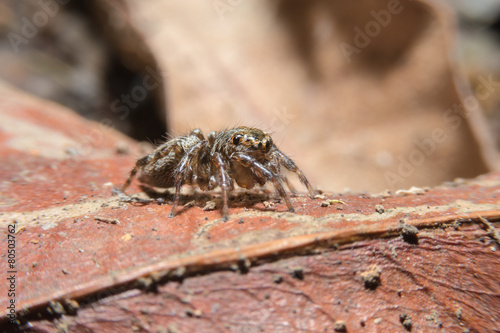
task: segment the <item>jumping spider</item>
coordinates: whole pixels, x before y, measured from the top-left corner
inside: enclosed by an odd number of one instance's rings
[[[283,186],[283,181],[291,191],[295,192],[288,180],[282,173],[281,166],[297,174],[301,182],[306,186],[311,197],[315,196],[315,192],[305,176],[298,168],[295,163],[277,148],[268,134],[256,128],[251,128],[242,126],[217,132],[211,132],[206,140],[200,129],[196,129],[187,135],[176,137],[159,146],[155,151],[137,161],[127,180],[121,188],[123,193],[139,170],[138,180],[148,185],[161,188],[168,188],[175,187],[174,201],[169,217],[174,217],[180,198],[180,189],[183,184],[197,186],[202,190],[211,190],[220,185],[222,192],[223,205],[222,209],[223,219],[228,220],[228,193],[234,189],[234,181],[243,188],[250,189],[256,184],[263,185],[270,180],[279,194],[284,200],[290,212],[294,211],[289,197]]]

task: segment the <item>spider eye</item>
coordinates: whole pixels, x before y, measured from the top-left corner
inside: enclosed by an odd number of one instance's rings
[[[232,142],[234,145],[238,145],[239,144],[242,137],[241,135],[234,135],[232,138]]]
[[[270,150],[273,144],[272,140],[269,136],[268,140],[264,141],[264,145],[263,150],[265,153],[268,153]]]

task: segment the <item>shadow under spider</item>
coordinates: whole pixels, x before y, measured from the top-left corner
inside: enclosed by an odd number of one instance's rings
[[[261,211],[272,211],[276,209],[270,208],[252,207],[257,204],[272,200],[278,202],[282,202],[280,198],[264,188],[250,190],[240,189],[233,190],[229,195],[229,208],[235,208],[239,207],[252,208]],[[181,194],[179,204],[183,209],[179,210],[176,215],[182,214],[191,207],[195,206],[203,209],[209,201],[216,200],[217,204],[217,208],[211,210],[220,209],[222,204],[220,197],[220,192],[205,192],[194,189],[193,193],[187,194]],[[154,203],[162,204],[165,203],[173,204],[174,194],[169,191],[160,191],[153,187],[141,183],[140,188],[150,199],[144,199],[132,196],[123,200],[132,204],[144,205]]]

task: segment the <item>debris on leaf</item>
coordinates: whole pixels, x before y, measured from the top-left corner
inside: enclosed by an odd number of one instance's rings
[[[128,233],[124,235],[120,238],[124,241],[129,241],[132,237],[132,235]]]
[[[400,322],[402,323],[406,330],[411,331],[412,325],[412,319],[411,315],[409,315],[405,313],[399,315]]]
[[[368,268],[368,270],[360,274],[360,276],[364,283],[366,289],[376,289],[377,287],[380,283],[380,277],[382,270],[378,265],[373,265]]]
[[[65,314],[65,310],[61,303],[56,301],[50,301],[49,304],[49,312],[54,313],[52,314],[60,315]]]
[[[202,315],[202,311],[199,309],[187,309],[186,311],[186,315],[189,317],[193,317],[200,318]]]
[[[208,211],[215,210],[217,206],[217,204],[216,200],[209,200],[211,201],[207,201],[205,207],[204,205],[203,211]]]
[[[337,320],[334,324],[334,328],[335,332],[347,332],[346,325],[345,321],[339,320]]]
[[[72,299],[65,299],[63,303],[66,310],[69,314],[74,315],[78,312],[77,311],[79,308],[80,307],[78,302]]]
[[[410,244],[418,245],[418,237],[419,229],[414,226],[413,226],[406,224],[404,220],[400,220],[399,222],[401,225],[401,234],[404,241]]]
[[[304,278],[303,268],[301,267],[292,267],[290,271],[290,275],[294,278],[301,280],[305,279]]]
[[[463,318],[462,317],[463,310],[461,307],[459,308],[455,311],[455,315],[459,320]]]
[[[384,206],[379,204],[380,205],[376,205],[375,207],[375,211],[380,214],[383,214],[385,212],[385,208]]]
[[[97,223],[103,222],[109,224],[118,224],[121,222],[117,219],[114,219],[102,217],[97,217],[97,216],[93,218],[99,222]]]
[[[197,201],[193,200],[189,202],[184,205],[184,207],[188,208],[192,207],[197,203],[195,202]]]
[[[280,275],[275,275],[273,278],[273,282],[276,284],[281,284],[279,283],[283,282],[283,277]]]
[[[268,209],[273,208],[275,204],[271,202],[267,201],[264,201],[263,204],[266,209]]]
[[[340,204],[344,204],[346,203],[341,200],[327,199],[329,200],[322,201],[320,205],[322,207],[328,207],[332,205],[333,204],[339,203]]]
[[[423,195],[428,190],[426,189],[413,186],[410,189],[406,190],[397,190],[395,193],[395,195]]]

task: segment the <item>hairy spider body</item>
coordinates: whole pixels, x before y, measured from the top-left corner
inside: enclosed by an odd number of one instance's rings
[[[314,197],[314,191],[304,174],[299,170],[295,163],[277,148],[268,134],[256,128],[238,127],[217,132],[211,132],[206,139],[200,129],[193,130],[191,133],[171,139],[158,147],[154,152],[138,160],[121,190],[124,191],[129,186],[135,175],[139,172],[138,180],[151,186],[162,188],[168,188],[175,187],[174,202],[169,216],[174,217],[180,198],[180,189],[183,184],[197,186],[202,190],[212,190],[218,186],[222,189],[223,206],[222,211],[224,219],[228,219],[228,196],[230,191],[234,189],[234,182],[245,189],[252,189],[256,184],[261,185],[271,182],[285,202],[289,211],[294,211],[289,197],[283,186],[284,182],[291,191],[295,192],[281,170],[281,166],[297,174],[300,180],[306,187],[310,195]]]

